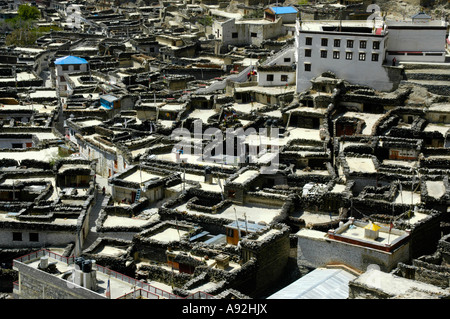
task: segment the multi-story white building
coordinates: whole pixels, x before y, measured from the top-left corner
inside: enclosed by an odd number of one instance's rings
[[[297,71],[297,93],[310,88],[311,84],[311,79],[325,72],[330,71],[334,73],[340,78],[347,80],[351,83],[367,85],[379,90],[388,91],[394,87],[389,79],[388,72],[384,67],[384,61],[386,53],[387,39],[387,32],[383,25],[375,25],[374,22],[363,21],[320,21],[310,21],[306,22],[297,22],[296,49]]]
[[[73,73],[86,72],[88,71],[88,62],[84,59],[79,57],[73,56],[67,56],[56,59],[54,63],[55,64],[56,84],[61,96],[67,96],[68,87],[68,83],[65,75]]]
[[[412,17],[412,20],[406,21],[386,21],[389,39],[387,54],[386,58],[388,63],[391,63],[394,58],[399,62],[436,62],[440,63],[445,62],[447,24],[445,21],[422,18],[420,19],[416,18],[419,14]]]
[[[438,20],[422,19],[412,19],[408,21],[359,20],[345,21],[334,20],[326,21],[297,21],[296,32],[297,92],[309,89],[311,85],[310,80],[324,72],[330,71],[336,74],[336,76],[354,84],[366,85],[381,91],[392,91],[399,80],[399,73],[391,66],[398,66],[398,62],[445,62],[445,41],[447,22]]]

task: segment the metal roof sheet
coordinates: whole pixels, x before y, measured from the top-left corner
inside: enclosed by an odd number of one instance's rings
[[[356,278],[356,276],[342,269],[333,269],[320,268],[316,269],[289,285],[270,296],[266,299],[347,299],[349,294],[348,290],[348,282]]]
[[[287,7],[270,7],[271,10],[276,14],[283,14],[296,13],[298,12],[296,8],[289,6]]]

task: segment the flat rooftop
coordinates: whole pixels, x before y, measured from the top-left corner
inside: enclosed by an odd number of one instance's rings
[[[345,158],[350,170],[350,172],[358,172],[371,173],[375,173],[376,169],[373,161],[371,158],[351,157],[347,157]]]
[[[428,194],[428,195],[433,197],[437,199],[441,198],[444,194],[445,196],[446,189],[445,185],[443,181],[426,181],[426,186]]]
[[[397,234],[393,232],[390,233],[383,231],[380,229],[378,237],[376,239],[372,239],[365,237],[365,228],[354,224],[353,227],[349,227],[339,234],[340,235],[355,239],[362,241],[366,241],[375,243],[378,245],[391,244],[395,240],[401,237],[402,235]]]
[[[372,20],[368,21],[364,20],[302,20],[301,27],[300,26],[301,31],[338,32],[348,32],[357,34],[361,33],[368,34],[374,34],[373,28],[374,24]],[[382,21],[377,21],[376,27],[382,27]],[[343,26],[340,28],[338,27]]]
[[[137,170],[123,178],[123,180],[131,182],[140,183],[144,183],[150,180],[155,179],[160,179],[164,177],[164,175],[155,174],[147,171],[143,169],[144,170],[140,170],[139,167]]]
[[[161,242],[165,242],[180,241],[182,237],[188,233],[188,231],[180,229],[178,229],[175,227],[169,227],[157,232],[152,234],[147,237]]]
[[[93,269],[96,270],[96,275],[98,288],[95,292],[104,297],[107,289],[108,280],[110,280],[110,285],[111,299],[116,299],[132,292],[136,289],[142,288],[154,294],[149,294],[149,298],[154,299],[181,298],[170,293],[171,287],[161,283],[153,281],[146,283],[140,281],[126,276],[99,265],[93,265]],[[60,274],[53,275],[63,280],[63,274],[70,271],[75,268],[74,261],[74,257],[64,257],[47,250],[41,250],[41,251],[16,259],[21,262],[32,268],[37,269],[40,262],[40,256],[48,256],[48,263],[55,263],[55,265]],[[111,247],[107,247],[102,252],[110,255],[118,253],[117,249],[111,249]],[[67,280],[69,288],[71,282],[71,274]]]
[[[104,227],[119,227],[117,226],[126,227],[145,227],[146,225],[151,223],[151,221],[143,219],[140,219],[136,217],[133,218],[129,217],[113,215],[108,215],[104,221],[103,224]]]
[[[403,278],[389,273],[386,273],[376,269],[370,269],[355,279],[354,280],[355,283],[370,287],[368,289],[376,289],[384,292],[392,296],[399,298],[419,299],[440,298],[444,296],[448,297],[448,291],[431,284],[424,283],[420,281]]]
[[[248,170],[242,173],[232,181],[233,183],[242,184],[247,181],[253,179],[261,173],[257,170]]]
[[[231,220],[235,220],[237,215],[237,218],[246,218],[256,223],[263,222],[269,225],[281,212],[281,206],[273,206],[265,205],[261,204],[251,203],[240,205],[233,204],[222,211],[215,213],[216,214],[205,213],[189,209],[186,207],[186,203],[182,204],[171,208],[181,212],[185,212],[191,215],[203,215],[208,216],[211,218],[221,218]]]

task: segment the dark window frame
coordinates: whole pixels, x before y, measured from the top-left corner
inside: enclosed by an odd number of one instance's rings
[[[12,232],[12,240],[15,241],[23,241],[22,234],[21,232]]]
[[[29,233],[29,241],[32,242],[39,242],[39,233]]]

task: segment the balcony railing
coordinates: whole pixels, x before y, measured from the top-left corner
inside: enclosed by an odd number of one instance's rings
[[[215,297],[203,292],[197,292],[184,298],[168,292],[162,289],[153,286],[149,284],[117,272],[97,264],[97,271],[127,283],[136,287],[136,291],[139,291],[140,296],[149,299],[160,299],[161,297],[165,299],[211,299]],[[64,263],[68,265],[75,263],[75,256],[65,257],[45,249],[43,249],[17,258],[13,260],[13,263],[17,261],[18,262],[24,263],[35,260],[43,256],[47,256]],[[119,297],[118,299],[129,299],[135,296],[132,292]],[[18,282],[14,282],[14,289],[18,289]]]

